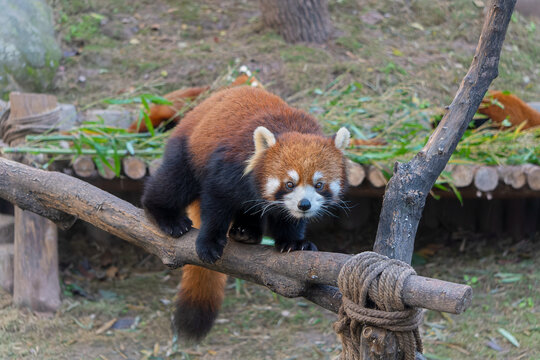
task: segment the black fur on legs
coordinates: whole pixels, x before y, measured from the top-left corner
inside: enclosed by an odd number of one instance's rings
[[[243,176],[244,164],[240,162],[225,158],[226,148],[220,146],[211,156],[205,170],[205,177],[201,187],[201,219],[202,225],[196,243],[197,255],[205,262],[213,263],[220,258],[227,240],[227,232],[232,219],[236,214],[253,201],[260,198],[251,174]]]
[[[263,230],[262,221],[261,217],[257,214],[247,214],[242,211],[238,211],[235,216],[232,224],[229,230],[228,234],[229,238],[235,241],[250,244],[260,244],[262,240],[263,234]]]
[[[190,155],[187,146],[187,140],[183,138],[178,138],[172,137],[168,142],[165,151],[162,164],[157,171],[155,175],[149,178],[146,183],[142,199],[142,204],[145,209],[151,216],[165,233],[174,237],[178,237],[187,232],[191,228],[192,222],[185,215],[185,208],[200,195],[200,185],[194,174],[194,170],[190,162]]]
[[[218,311],[204,306],[200,303],[193,303],[188,300],[178,300],[176,304],[176,309],[173,318],[173,331],[177,334],[179,339],[189,342],[198,342],[204,338],[211,329],[218,315]]]
[[[268,230],[270,234],[275,240],[276,249],[281,252],[295,251],[298,250],[317,251],[317,247],[311,242],[305,240],[306,220],[302,219],[295,220],[285,219],[282,215],[273,213],[268,216]]]

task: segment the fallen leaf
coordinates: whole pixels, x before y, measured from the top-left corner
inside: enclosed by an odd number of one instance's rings
[[[414,22],[409,25],[414,28],[419,30],[424,31],[425,29],[421,24],[417,22]]]
[[[490,339],[490,340],[486,342],[486,345],[492,349],[496,351],[501,352],[503,350],[501,346],[497,343],[495,339],[491,338]]]
[[[508,331],[503,328],[499,328],[498,331],[501,335],[505,337],[510,343],[519,348],[520,346],[520,345],[516,338]]]
[[[113,318],[113,319],[109,321],[104,324],[97,330],[96,330],[95,334],[98,335],[110,329],[117,320],[117,318]]]

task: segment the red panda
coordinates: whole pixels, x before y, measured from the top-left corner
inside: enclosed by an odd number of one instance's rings
[[[490,91],[483,101],[477,112],[486,115],[494,122],[500,124],[506,119],[514,126],[516,126],[527,120],[527,122],[522,129],[527,129],[533,127],[540,126],[540,112],[538,112],[516,96],[499,91]]]
[[[276,248],[281,251],[302,250],[316,250],[316,246],[304,238],[306,223],[311,219],[329,212],[331,208],[340,206],[340,199],[347,185],[344,151],[349,142],[350,135],[347,129],[341,128],[333,138],[325,137],[316,119],[307,113],[289,106],[277,96],[258,88],[243,86],[223,90],[214,94],[190,111],[173,131],[165,149],[162,165],[145,185],[142,202],[147,213],[164,232],[174,237],[179,237],[191,228],[192,222],[186,215],[186,211],[200,229],[196,242],[196,251],[201,260],[212,264],[221,257],[227,238],[243,242],[260,243],[264,232],[274,238]],[[173,324],[180,338],[199,340],[207,334],[215,319],[224,295],[225,275],[195,266],[185,266]]]
[[[186,105],[186,101],[192,101],[199,97],[202,94],[210,89],[210,86],[203,86],[176,90],[163,96],[166,99],[173,103],[170,105],[151,105],[148,115],[153,127],[158,127],[161,123],[170,119],[176,124],[181,118],[178,114]],[[230,86],[231,87],[248,84],[252,85],[260,86],[260,84],[255,77],[244,74],[240,74]],[[128,132],[140,133],[149,131],[146,125],[143,121],[136,120],[128,128]]]
[[[180,119],[176,116],[181,109],[186,105],[186,100],[192,101],[210,88],[207,86],[205,87],[196,87],[177,90],[162,96],[166,99],[170,101],[173,105],[151,105],[148,115],[153,126],[156,127],[163,122],[172,119],[174,123]],[[128,131],[138,133],[147,132],[148,129],[144,121],[140,121],[136,120],[128,127]]]

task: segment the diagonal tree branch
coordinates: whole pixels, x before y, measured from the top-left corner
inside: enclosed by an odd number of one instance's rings
[[[498,65],[503,42],[516,0],[493,0],[489,6],[473,61],[459,88],[457,93],[446,114],[422,150],[410,161],[406,163],[396,162],[393,175],[386,188],[374,249],[378,253],[410,263],[412,255],[417,228],[427,196],[452,154],[479,106],[492,81],[498,76]]]
[[[336,287],[339,270],[351,256],[343,254],[320,252],[294,252],[287,254],[281,254],[271,247],[248,245],[230,242],[226,247],[222,258],[214,264],[208,264],[201,262],[196,253],[195,246],[196,230],[191,231],[179,239],[168,237],[149,221],[142,210],[122,200],[83,181],[61,173],[45,171],[26,166],[0,157],[0,196],[23,208],[44,215],[59,212],[73,215],[144,249],[150,253],[157,255],[165,265],[175,268],[187,264],[199,265],[263,285],[278,293],[288,297],[302,296],[336,313],[341,303],[341,296]],[[402,297],[407,305],[454,313],[460,313],[470,305],[472,294],[471,287],[418,276],[412,276],[407,280]]]

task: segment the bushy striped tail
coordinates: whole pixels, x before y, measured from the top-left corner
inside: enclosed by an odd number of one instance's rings
[[[195,341],[199,341],[203,339],[211,329],[216,318],[223,301],[227,276],[223,274],[197,266],[191,265],[185,265],[183,269],[182,280],[179,292],[177,298],[176,308],[173,321],[173,325],[178,336],[181,340]]]

